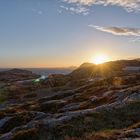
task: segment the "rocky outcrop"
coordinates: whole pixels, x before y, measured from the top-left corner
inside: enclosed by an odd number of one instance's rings
[[[34,74],[31,72],[26,70],[16,69],[11,69],[11,70],[0,72],[0,81],[9,82],[20,81],[24,80],[33,79],[40,77],[39,75],[35,74]]]
[[[79,79],[77,80],[81,79],[95,77],[99,77],[103,76],[108,77],[117,76],[121,75],[121,76],[125,74],[125,71],[123,71],[123,67],[124,68],[127,66],[140,66],[140,61],[138,60],[121,60],[117,61],[113,61],[104,63],[103,64],[97,65],[90,63],[85,63],[83,64],[78,68],[68,75],[71,76],[73,80]]]
[[[136,92],[138,93],[133,93],[133,94],[129,96],[124,99],[125,101],[130,102],[140,101],[140,91]]]
[[[54,75],[50,80],[54,82],[52,87],[50,86],[48,87],[46,79],[42,82],[38,83],[30,83],[30,82],[26,84],[14,82],[12,81],[8,87],[12,96],[17,95],[17,100],[10,102],[2,103],[0,110],[0,140],[20,140],[24,139],[29,140],[35,140],[46,139],[51,140],[55,139],[60,140],[67,140],[66,137],[71,140],[92,140],[110,140],[133,139],[140,138],[140,109],[139,111],[140,103],[140,83],[139,74],[134,74],[130,75],[126,75],[109,78],[107,77],[97,78],[93,80],[89,80],[89,78],[82,79],[82,84],[78,84],[73,86],[64,81],[72,82],[76,80],[70,78],[70,76]],[[84,64],[80,69],[87,68],[92,67],[92,64]],[[60,85],[55,83],[62,81]],[[81,82],[80,80],[76,82]],[[41,91],[43,93],[41,96]]]
[[[0,129],[2,129],[5,124],[9,122],[7,121],[9,121],[14,117],[6,117],[2,119],[0,119]]]

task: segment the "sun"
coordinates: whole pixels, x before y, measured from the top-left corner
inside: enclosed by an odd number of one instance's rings
[[[103,54],[98,54],[100,55],[95,55],[95,56],[91,58],[91,62],[95,64],[101,64],[108,61],[109,60],[107,55]]]

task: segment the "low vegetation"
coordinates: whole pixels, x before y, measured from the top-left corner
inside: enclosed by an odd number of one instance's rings
[[[0,140],[118,140],[130,138],[132,140],[135,138],[140,138],[140,109],[139,111],[140,103],[140,73],[122,73],[122,70],[119,71],[117,67],[122,68],[125,62],[121,63],[117,62],[115,66],[110,63],[107,65],[112,65],[113,71],[114,69],[117,71],[115,74],[112,72],[108,75],[96,75],[93,79],[92,75],[89,79],[89,77],[91,70],[94,66],[88,65],[88,71],[86,65],[82,66],[78,69],[70,74],[65,76],[63,75],[53,75],[54,78],[44,80],[39,83],[35,84],[31,81],[24,81],[20,82],[11,80],[12,82],[7,81],[3,84],[6,84],[0,88]],[[83,77],[81,74],[87,71],[87,72]],[[32,78],[36,75],[32,76],[30,72],[29,74]],[[61,76],[61,80],[57,77]],[[8,76],[13,77],[9,74],[8,72]],[[18,72],[19,79],[21,79],[19,74]]]

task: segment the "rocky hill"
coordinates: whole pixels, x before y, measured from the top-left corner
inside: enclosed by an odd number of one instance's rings
[[[63,75],[52,75],[51,77],[40,82],[17,83],[12,81],[10,85],[5,83],[5,87],[1,87],[0,93],[8,96],[0,102],[0,140],[136,140],[140,139],[140,109],[139,111],[140,103],[140,73],[125,73],[121,71],[124,66],[139,66],[139,61],[124,61],[109,62],[99,66],[91,64],[84,64],[70,74],[65,76]],[[104,68],[105,74],[110,74],[106,76],[101,74],[101,67]],[[90,75],[94,71],[94,76],[92,80],[88,80]],[[106,70],[113,71],[111,73]]]
[[[98,65],[97,65],[90,63],[85,63],[83,64],[78,68],[71,73],[70,76],[76,79],[77,78],[86,78],[98,76],[110,76],[108,77],[117,76],[122,74],[126,74],[121,70],[124,68],[128,66],[139,66],[140,68],[140,63],[139,59],[135,60],[124,60],[112,61],[108,62]]]
[[[8,81],[6,82],[10,81],[8,82],[16,81],[20,81],[24,80],[33,79],[40,77],[39,75],[34,74],[31,72],[26,70],[18,69],[10,69],[12,70],[5,71],[1,71],[0,74],[0,81],[3,82],[3,81],[5,82]]]

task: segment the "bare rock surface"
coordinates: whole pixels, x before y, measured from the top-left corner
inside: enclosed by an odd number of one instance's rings
[[[89,140],[93,139],[98,140],[131,140],[140,139],[140,109],[139,111],[140,103],[140,78],[139,74],[123,75],[121,78],[122,83],[116,86],[116,79],[121,79],[119,74],[119,78],[115,78],[115,85],[113,78],[104,77],[97,80],[93,80],[89,81],[89,78],[85,78],[84,80],[80,78],[76,82],[73,78],[73,74],[77,73],[78,71],[70,74],[71,78],[63,75],[53,75],[51,80],[56,82],[53,78],[61,78],[61,85],[55,83],[51,88],[46,84],[46,80],[39,83],[26,82],[17,84],[17,80],[24,80],[27,74],[29,76],[25,79],[36,77],[36,75],[32,75],[32,73],[25,71],[15,70],[11,70],[2,74],[9,76],[9,84],[4,80],[5,76],[1,76],[0,79],[2,79],[5,81],[5,85],[0,88],[2,92],[1,98],[3,98],[3,93],[8,96],[4,96],[5,101],[2,100],[0,107],[0,140],[40,140],[44,139],[49,140]],[[83,68],[85,69],[92,66],[87,64],[80,67],[80,73]],[[64,87],[64,83],[66,84]]]

